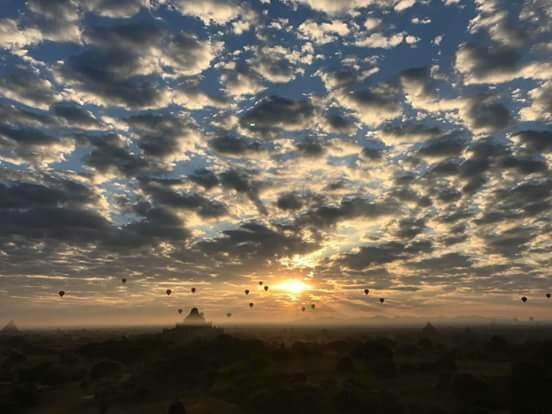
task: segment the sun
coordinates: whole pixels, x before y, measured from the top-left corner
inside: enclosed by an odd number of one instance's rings
[[[300,280],[294,279],[290,279],[282,282],[276,285],[277,289],[285,291],[292,294],[298,294],[302,293],[311,287],[309,285]]]

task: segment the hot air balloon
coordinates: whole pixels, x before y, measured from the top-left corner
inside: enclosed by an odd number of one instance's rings
[[[259,281],[259,286],[262,286],[263,284],[263,282],[261,281]]]
[[[306,307],[304,306],[301,308],[302,312],[305,312],[306,311]]]
[[[367,295],[369,294],[369,289],[364,289],[364,294]]]
[[[523,303],[527,302],[527,297],[523,296],[521,299],[521,300]]]
[[[178,309],[178,313],[181,314],[183,313],[183,310],[182,309]]]
[[[385,300],[384,298],[380,298],[379,300],[381,304],[383,304]]]
[[[315,304],[311,304],[311,309],[313,309],[314,310],[316,306]]]
[[[249,302],[249,306],[251,309],[254,305],[254,304],[252,301],[250,304]]]
[[[232,313],[227,313],[226,315],[229,319],[232,315]]]
[[[62,290],[58,292],[59,296],[62,297],[65,295],[65,291]]]
[[[172,290],[171,289],[167,289],[166,292],[167,295],[170,296],[172,292]]]
[[[126,278],[122,278],[121,281],[124,285],[125,284],[127,280]]]
[[[192,287],[191,290],[192,293],[195,293],[196,292],[196,288],[194,287]]]
[[[547,293],[546,296],[549,300],[551,298],[551,294],[549,293]]]
[[[245,291],[244,291],[246,295],[249,295],[250,291],[249,289],[245,289]]]
[[[269,286],[266,286],[265,284],[264,289],[266,291],[270,290],[269,289]]]

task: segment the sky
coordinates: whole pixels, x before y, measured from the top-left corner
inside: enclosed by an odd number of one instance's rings
[[[552,0],[466,0],[6,0],[0,12],[0,321],[12,319],[28,325],[171,323],[178,319],[176,309],[198,306],[215,322],[231,311],[233,320],[260,322],[305,321],[367,321],[380,318],[445,318],[550,319],[552,302],[544,297],[552,288],[552,174]],[[270,287],[267,293],[259,286],[259,280]]]

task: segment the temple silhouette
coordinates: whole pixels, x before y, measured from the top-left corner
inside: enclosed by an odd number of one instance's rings
[[[0,332],[1,334],[8,335],[16,335],[20,333],[20,331],[14,322],[15,321],[11,321],[5,325]]]
[[[215,337],[225,332],[222,328],[215,327],[212,323],[206,320],[203,312],[200,312],[197,307],[193,307],[183,321],[176,324],[175,328],[166,329],[162,332],[166,335],[175,338],[173,339],[184,340],[194,339],[198,338]]]

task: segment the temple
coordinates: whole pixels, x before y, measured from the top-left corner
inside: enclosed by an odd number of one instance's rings
[[[0,332],[1,334],[8,335],[17,335],[21,333],[13,321],[11,321],[6,325],[5,325],[3,329]]]
[[[224,332],[222,328],[214,327],[211,322],[206,321],[204,314],[196,307],[193,307],[188,315],[186,316],[182,322],[176,324],[174,328],[164,330],[164,334],[177,338],[181,340],[210,337],[213,337],[221,334]]]

